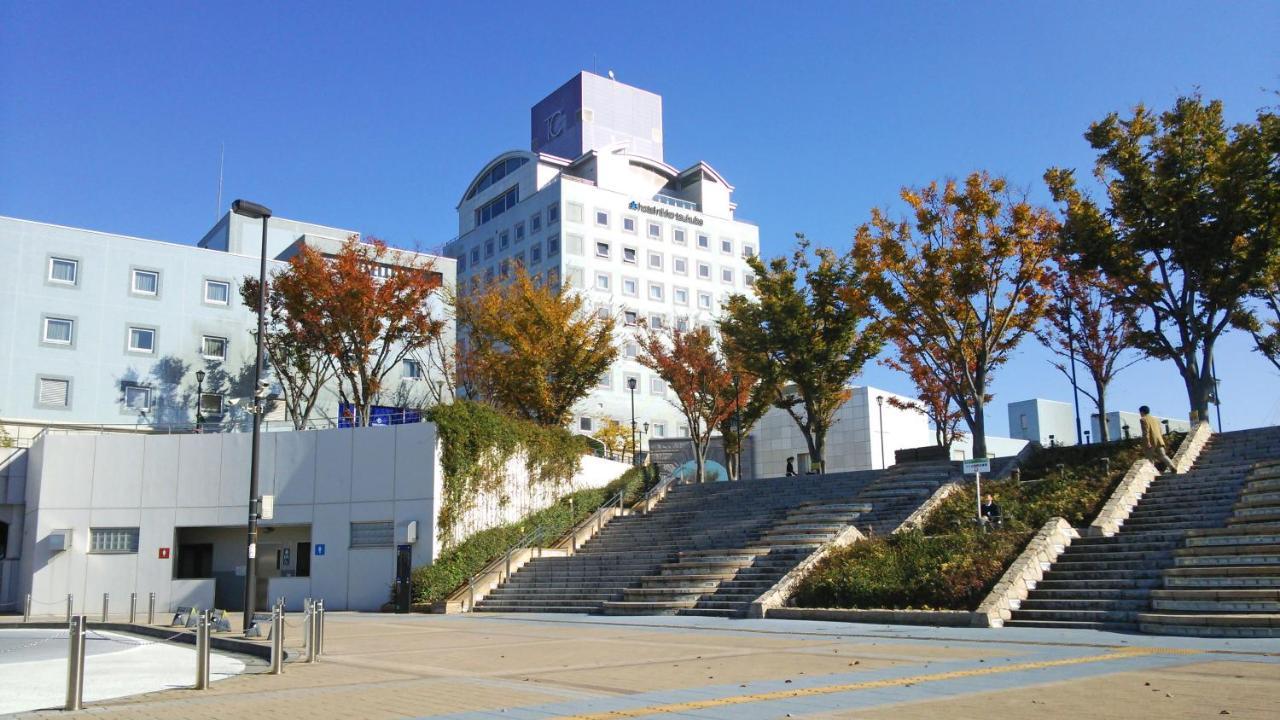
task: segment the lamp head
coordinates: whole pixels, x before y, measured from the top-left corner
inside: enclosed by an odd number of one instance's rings
[[[884,401],[884,396],[879,394],[876,398],[877,404],[882,406]]]
[[[270,209],[262,205],[241,199],[236,199],[232,204],[232,211],[237,214],[247,217],[254,218],[267,218],[271,217],[272,213]]]
[[[196,376],[198,383],[202,383],[206,376],[205,372],[201,370],[196,372]]]
[[[634,390],[637,384],[636,379],[633,377],[627,379],[627,385],[630,390]]]

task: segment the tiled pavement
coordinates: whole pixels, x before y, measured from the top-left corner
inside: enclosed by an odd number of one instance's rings
[[[971,718],[1067,717],[1182,718],[1228,715],[1237,718],[1280,717],[1280,641],[1173,638],[1086,630],[1016,629],[985,630],[688,617],[611,617],[562,615],[402,616],[329,613],[325,657],[318,665],[288,665],[283,676],[247,675],[216,682],[209,691],[173,690],[94,704],[84,714],[109,718],[307,717],[312,718],[448,717],[452,718],[661,717],[745,720],[780,717]]]

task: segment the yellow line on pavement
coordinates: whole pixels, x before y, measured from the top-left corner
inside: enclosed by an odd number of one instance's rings
[[[897,678],[767,692],[612,711],[585,715],[565,716],[573,720],[603,720],[617,718],[633,718],[663,714],[670,714],[726,706],[885,688],[1013,672],[1120,660],[1142,655],[1165,654],[1196,654],[1200,651],[1165,648],[1123,648],[1109,653],[1057,660],[1028,662]]]

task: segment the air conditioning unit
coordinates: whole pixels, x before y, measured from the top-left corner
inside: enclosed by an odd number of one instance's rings
[[[72,546],[72,541],[73,533],[72,529],[58,529],[50,532],[46,542],[50,553],[57,553],[69,550]]]

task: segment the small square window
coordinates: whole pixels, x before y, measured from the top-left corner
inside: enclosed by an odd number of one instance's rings
[[[661,253],[653,252],[648,252],[648,267],[651,269],[662,270],[664,265],[663,256]]]
[[[672,242],[678,245],[686,245],[687,241],[686,230],[683,228],[677,227],[673,229],[673,233]]]
[[[38,390],[37,401],[40,406],[63,407],[68,407],[70,396],[70,381],[66,379],[41,377],[38,381]]]
[[[522,222],[517,222],[514,227],[514,231],[515,241],[518,243],[525,239],[525,224]]]
[[[607,273],[597,273],[595,285],[596,289],[606,291],[610,290],[611,276]]]
[[[635,326],[639,324],[639,319],[637,311],[631,310],[625,310],[623,314],[624,323],[628,326]]]
[[[734,281],[734,272],[731,268],[722,268],[721,279],[723,283],[732,284]]]
[[[49,260],[49,267],[48,280],[55,283],[70,285],[75,285],[78,281],[78,261],[73,259],[65,258],[51,257]]]
[[[230,283],[222,281],[212,280],[206,280],[204,286],[204,302],[217,305],[228,305],[230,301]]]
[[[126,385],[123,387],[124,403],[127,409],[140,412],[145,412],[149,411],[152,405],[152,389],[148,387],[133,385]]]
[[[542,229],[542,217],[540,213],[536,213],[530,217],[530,233],[532,234],[539,233]]]
[[[627,358],[637,358],[639,351],[638,344],[633,342],[629,342],[624,345],[624,356]]]
[[[153,296],[158,295],[159,277],[159,273],[155,271],[141,270],[136,269],[132,271],[132,279],[131,288],[133,293],[137,294]]]
[[[624,263],[633,265],[637,264],[637,251],[635,248],[625,247],[623,249],[623,257],[622,259]]]
[[[208,359],[225,360],[227,356],[228,341],[227,338],[214,336],[202,336],[202,356]]]
[[[547,225],[553,225],[559,222],[559,209],[558,204],[552,204],[547,207],[546,211]]]
[[[583,237],[581,235],[567,234],[565,238],[566,251],[570,254],[579,256],[583,255],[584,249]]]
[[[130,327],[128,335],[128,350],[132,352],[151,353],[155,352],[155,330],[148,328]]]
[[[755,278],[754,274],[750,273],[744,273],[744,282],[746,286],[750,287],[754,287],[755,283]]]
[[[559,239],[558,235],[551,235],[547,240],[547,257],[553,257],[559,255],[560,247]]]
[[[656,329],[663,329],[666,325],[666,320],[665,315],[659,314],[649,314],[649,326]]]
[[[690,320],[686,317],[678,317],[675,324],[676,329],[680,332],[688,332],[690,328]]]
[[[412,381],[418,381],[425,379],[425,373],[422,363],[414,359],[404,359],[402,362],[402,379]]]
[[[687,259],[682,257],[675,257],[673,260],[673,270],[676,274],[683,275],[687,275]]]
[[[596,243],[596,257],[609,258],[610,256],[610,245],[608,242],[598,241]]]
[[[480,250],[479,245],[471,249],[470,256],[472,265],[478,265],[480,261]]]
[[[605,372],[601,377],[598,383],[598,387],[608,390],[612,389],[612,374],[609,372]]]
[[[588,417],[581,417],[579,421],[579,426],[581,430],[586,431],[592,431],[593,425],[592,418]]]
[[[650,394],[660,396],[666,394],[666,383],[659,377],[650,377]]]
[[[731,255],[733,254],[733,243],[732,239],[726,238],[722,238],[720,242],[721,242],[721,253]]]
[[[583,221],[583,208],[582,204],[574,202],[568,202],[566,208],[567,218],[569,222],[580,223]]]
[[[649,299],[657,301],[662,301],[664,298],[664,288],[662,284],[658,283],[649,283],[648,287],[649,291]]]
[[[673,299],[676,305],[688,306],[689,298],[688,290],[685,288],[678,287],[673,289]]]
[[[638,281],[634,278],[622,278],[622,294],[631,297],[638,297]]]
[[[666,436],[666,427],[665,423],[659,422],[652,423],[652,428],[654,437],[662,438]]]
[[[712,306],[712,294],[700,292],[698,295],[698,305],[700,309],[709,310]]]
[[[699,262],[697,268],[697,274],[700,279],[711,279],[712,273],[711,265],[707,263],[703,263]]]
[[[100,553],[137,554],[139,545],[139,528],[116,527],[118,528],[90,528],[90,540],[89,553]]]
[[[216,393],[201,393],[199,400],[199,405],[200,413],[207,417],[214,416],[214,417],[223,415],[223,395]]]
[[[651,222],[647,223],[647,236],[652,239],[656,239],[660,240],[662,235],[661,223]]]
[[[624,216],[622,223],[622,231],[630,233],[636,233],[636,218],[629,216]]]
[[[72,344],[74,340],[74,321],[70,319],[48,317],[44,319],[43,338],[44,342],[53,344],[68,345]]]
[[[709,235],[699,233],[697,236],[697,245],[699,249],[709,249],[710,245],[710,240]]]
[[[494,240],[492,238],[485,240],[485,248],[484,257],[488,259],[493,257],[495,253],[494,244]]]
[[[542,260],[542,248],[540,244],[536,244],[530,247],[530,261],[531,265],[538,265]]]
[[[467,258],[465,253],[457,258],[457,271],[460,273],[465,273],[467,266]]]
[[[755,250],[753,246],[744,244],[742,250],[742,255],[744,258],[749,257],[753,257],[755,254]]]
[[[609,227],[609,215],[608,211],[602,210],[595,210],[595,224],[600,227]]]
[[[510,277],[510,264],[509,260],[504,258],[499,264],[499,275],[502,279],[506,279]]]
[[[510,244],[510,235],[508,231],[504,230],[499,233],[499,250],[506,250]]]

